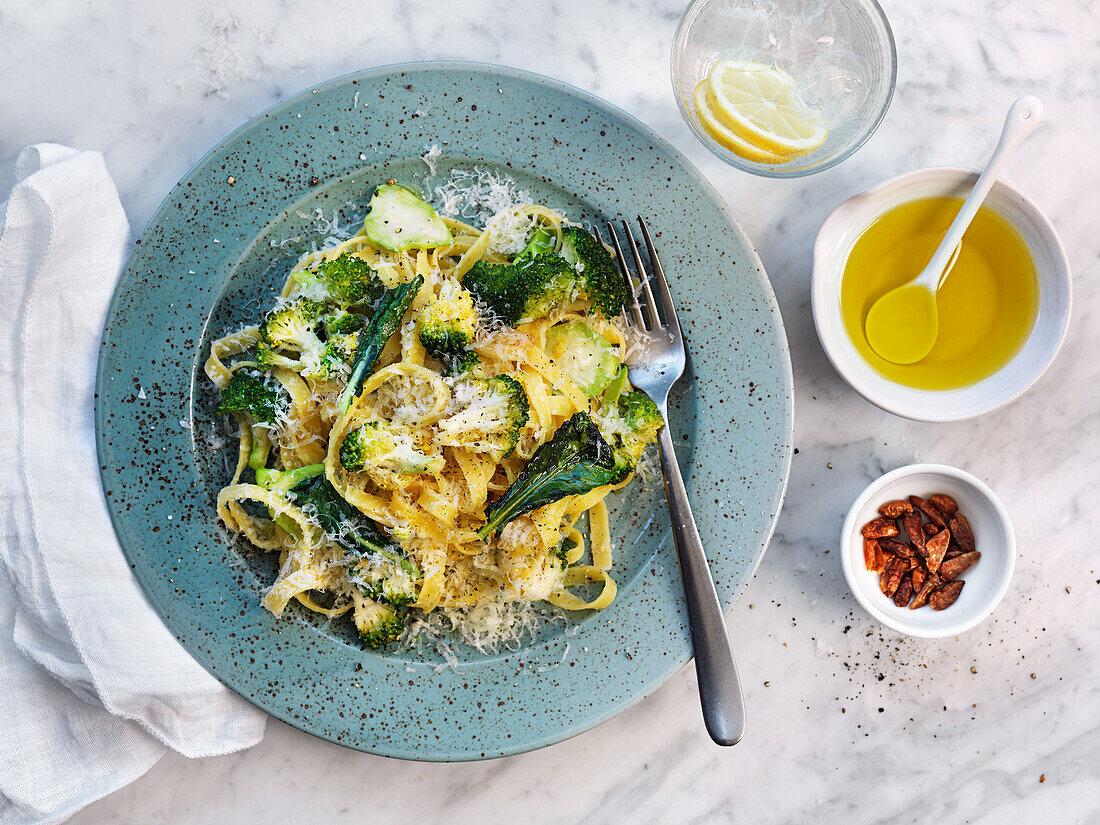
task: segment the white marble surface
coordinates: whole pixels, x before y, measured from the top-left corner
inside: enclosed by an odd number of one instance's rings
[[[634,112],[685,151],[726,196],[760,252],[779,297],[792,347],[796,386],[797,448],[788,496],[773,547],[729,619],[751,711],[749,734],[735,749],[712,746],[699,721],[693,668],[686,668],[646,701],[590,733],[540,752],[480,764],[423,766],[352,753],[272,721],[262,745],[234,756],[194,761],[168,755],[140,781],[84,809],[71,823],[137,822],[386,821],[667,822],[891,822],[1100,822],[1100,573],[1094,541],[1100,522],[1100,338],[1099,235],[1100,190],[1095,147],[1100,128],[1100,6],[1068,0],[1036,4],[1013,0],[885,0],[899,46],[899,86],[881,129],[854,158],[823,174],[786,183],[755,178],[724,167],[696,143],[677,113],[668,85],[667,58],[681,2],[561,0],[542,4],[471,0],[444,17],[448,3],[365,0],[177,0],[173,3],[0,0],[0,191],[10,187],[10,162],[22,145],[49,139],[104,152],[135,229],[141,227],[172,184],[222,135],[269,104],[316,81],[369,65],[429,57],[471,58],[536,70],[581,86]],[[808,294],[811,242],[822,219],[841,199],[896,173],[927,165],[982,163],[1010,100],[1028,90],[1044,98],[1048,122],[1021,150],[1005,175],[1048,212],[1066,245],[1075,275],[1076,299],[1069,339],[1057,363],[1028,395],[1005,409],[968,423],[929,426],[896,419],[861,400],[832,372],[813,333]],[[847,591],[834,546],[844,510],[866,482],[884,470],[919,459],[953,462],[990,482],[1014,515],[1019,544],[1018,569],[1007,598],[985,624],[960,638],[934,642],[909,639],[883,629],[862,612]]]

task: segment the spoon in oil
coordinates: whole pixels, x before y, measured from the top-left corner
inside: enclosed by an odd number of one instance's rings
[[[936,250],[922,271],[912,280],[882,295],[869,309],[865,322],[865,332],[871,348],[884,359],[897,364],[913,364],[925,358],[935,345],[939,325],[936,292],[943,285],[958,254],[962,238],[1013,152],[1038,126],[1043,109],[1041,102],[1037,97],[1029,95],[1017,99],[1009,109],[999,141],[989,161]]]

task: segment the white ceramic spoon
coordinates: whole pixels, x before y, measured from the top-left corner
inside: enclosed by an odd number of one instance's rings
[[[1037,97],[1029,95],[1017,99],[1009,109],[999,141],[987,165],[927,265],[914,279],[884,294],[870,307],[865,322],[865,330],[870,347],[883,358],[896,364],[911,364],[922,360],[932,350],[938,335],[938,313],[935,294],[945,281],[964,235],[1012,153],[1038,126],[1044,108]]]

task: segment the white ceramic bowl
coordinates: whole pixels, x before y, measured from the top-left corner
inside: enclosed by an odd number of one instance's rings
[[[988,378],[967,387],[943,391],[921,390],[897,384],[871,367],[858,352],[845,329],[840,307],[840,287],[845,265],[855,241],[875,219],[896,205],[922,197],[966,196],[976,181],[978,172],[957,168],[931,168],[899,176],[842,203],[824,222],[815,241],[811,298],[815,326],[826,355],[843,378],[867,400],[896,415],[923,421],[955,421],[973,417],[998,408],[1019,396],[1039,378],[1054,359],[1066,335],[1071,307],[1071,279],[1067,257],[1053,226],[1037,206],[1012,187],[998,180],[985,203],[1000,213],[1020,232],[1034,259],[1039,283],[1039,311],[1034,327],[1024,346],[1010,362]]]
[[[1008,512],[987,485],[967,472],[946,465],[932,464],[915,464],[899,468],[880,477],[863,491],[848,511],[841,533],[841,558],[844,575],[857,601],[876,619],[895,630],[915,637],[936,638],[956,635],[974,627],[989,615],[1006,593],[1015,565],[1015,538]],[[935,492],[953,496],[970,523],[981,558],[959,577],[965,584],[957,601],[945,610],[937,611],[928,606],[913,610],[898,607],[881,591],[879,574],[865,569],[860,528],[878,515],[878,508],[888,501],[916,495],[926,498]]]

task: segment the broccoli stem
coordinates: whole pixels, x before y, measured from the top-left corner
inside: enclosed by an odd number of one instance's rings
[[[284,514],[275,516],[274,521],[276,525],[289,535],[295,538],[300,538],[301,534],[296,522],[288,516]]]
[[[252,439],[252,445],[248,461],[248,466],[257,472],[263,469],[267,462],[272,446],[267,426],[260,423],[253,423],[250,428]]]
[[[403,569],[409,575],[415,580],[419,581],[422,576],[422,572],[411,559],[393,551],[373,546],[363,542],[360,546],[379,556],[388,562]]]
[[[601,398],[601,410],[609,410],[614,409],[619,399],[625,388],[628,378],[628,369],[624,364],[620,369],[618,374],[606,388]]]
[[[360,335],[358,348],[347,385],[338,400],[338,408],[341,414],[345,413],[359,395],[385,345],[397,330],[402,319],[424,282],[423,276],[417,275],[413,280],[386,291],[381,298],[377,309]]]
[[[323,462],[285,471],[273,470],[262,468],[256,472],[257,483],[266,489],[276,492],[287,492],[302,482],[320,475],[324,475],[325,469]]]

